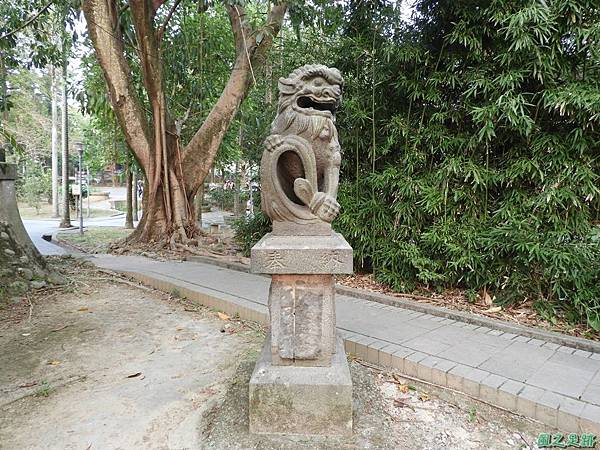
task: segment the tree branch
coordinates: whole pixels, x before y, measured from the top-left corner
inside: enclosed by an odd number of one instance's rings
[[[162,4],[164,4],[166,0],[152,0],[152,5],[153,9],[151,17],[153,19],[156,12]]]
[[[51,0],[41,9],[36,13],[29,19],[15,29],[4,34],[0,36],[0,40],[3,40],[17,33],[28,26],[33,22],[51,6],[54,2],[54,0]]]
[[[251,36],[252,30],[247,21],[246,18],[245,8],[241,5],[226,5],[226,7],[231,27],[234,37],[234,41],[237,55],[245,51],[245,48],[249,45],[245,38]]]
[[[166,27],[171,18],[179,4],[180,4],[181,0],[175,0],[174,4],[173,4],[168,13],[163,23],[160,27],[157,33],[157,39],[159,43],[163,40],[162,39],[164,33],[166,29]]]
[[[195,193],[210,169],[227,130],[247,92],[249,87],[252,83],[252,65],[262,63],[264,54],[271,46],[274,37],[280,30],[287,8],[287,3],[283,2],[272,7],[263,26],[255,34],[245,19],[245,11],[240,5],[226,6],[236,46],[236,59],[229,79],[221,95],[202,125],[185,148],[183,158],[184,176],[187,186],[187,193]],[[258,44],[255,37],[262,33],[262,39]]]
[[[258,44],[258,48],[251,63],[256,64],[257,60],[262,60],[264,57],[266,52],[271,48],[273,40],[278,34],[280,32],[284,17],[287,10],[287,4],[283,2],[272,7],[267,17],[265,25],[261,28],[257,34],[262,33],[263,37],[262,41]]]
[[[123,38],[119,27],[115,26],[118,22],[118,9],[115,0],[84,0],[82,7],[87,24],[90,38],[94,46],[97,59],[102,69],[107,84],[110,101],[120,126],[131,149],[142,166],[146,169],[151,161],[151,150],[152,138],[149,133],[148,124],[135,89],[131,75],[132,71],[125,57]]]
[[[157,102],[163,91],[162,86],[162,68],[158,45],[157,37],[152,23],[153,7],[151,3],[144,0],[131,2],[130,7],[135,31],[139,45],[139,54],[141,65],[144,85],[146,89],[150,103],[153,104]]]

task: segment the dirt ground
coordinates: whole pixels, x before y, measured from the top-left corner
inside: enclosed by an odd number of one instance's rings
[[[206,410],[201,428],[203,448],[212,450],[229,449],[333,449],[464,450],[537,449],[536,441],[539,433],[547,430],[540,424],[450,392],[434,392],[424,385],[403,378],[399,375],[364,366],[360,361],[350,361],[354,398],[353,434],[350,438],[282,436],[261,436],[248,434],[248,384],[253,368],[253,359],[248,359],[241,362],[225,393],[223,400]]]
[[[204,308],[198,308],[164,294],[116,282],[108,275],[79,266],[70,292],[51,293],[33,298],[31,308],[27,299],[0,312],[0,449],[153,449],[202,448],[197,428],[204,409],[210,405],[233,372],[241,355],[259,347],[263,337],[261,333],[238,322],[220,320],[216,313]]]
[[[464,398],[448,398],[448,393],[437,393],[396,375],[369,368],[356,361],[351,362],[355,396],[354,434],[348,439],[253,436],[247,432],[248,381],[264,337],[264,330],[250,322],[241,322],[213,311],[98,271],[74,260],[62,260],[71,281],[66,288],[44,291],[0,310],[0,449],[269,449],[297,448],[468,449],[529,449],[543,426]]]

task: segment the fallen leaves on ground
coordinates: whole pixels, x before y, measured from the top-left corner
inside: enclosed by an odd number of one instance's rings
[[[513,305],[497,306],[486,305],[481,292],[474,301],[469,301],[466,290],[456,289],[447,289],[440,293],[421,285],[416,293],[403,293],[395,292],[389,287],[377,281],[372,274],[354,274],[346,277],[338,277],[337,282],[342,285],[349,287],[387,295],[408,301],[433,305],[455,310],[465,311],[482,316],[488,317],[555,332],[600,341],[600,334],[584,324],[571,324],[558,318],[555,324],[544,319],[533,307],[534,301],[529,298]],[[491,296],[486,291],[485,295]]]
[[[483,301],[483,304],[487,306],[491,306],[493,303],[493,299],[489,294],[486,288],[485,290],[485,287],[480,295]]]
[[[413,410],[415,409],[408,403],[409,398],[400,398],[394,400],[394,406],[398,407],[399,408],[409,408]]]
[[[398,390],[403,393],[407,393],[410,391],[414,391],[417,389],[413,386],[408,384],[401,384],[398,386]]]

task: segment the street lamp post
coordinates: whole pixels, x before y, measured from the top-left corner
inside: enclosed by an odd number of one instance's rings
[[[90,201],[90,191],[91,187],[90,176],[90,171],[89,166],[87,166],[86,171],[87,192],[87,216],[88,220],[91,216]]]
[[[82,235],[84,234],[83,225],[83,191],[82,187],[83,171],[82,173],[83,167],[83,143],[77,143],[76,146],[78,150],[79,160],[79,234]]]

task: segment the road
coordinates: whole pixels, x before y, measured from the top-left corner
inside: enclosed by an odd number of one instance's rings
[[[52,219],[48,220],[23,220],[23,223],[33,243],[43,255],[58,255],[66,253],[65,249],[57,245],[43,239],[42,236],[46,234],[53,234],[60,230],[59,226],[59,220]],[[98,227],[104,227],[108,226],[123,227],[125,218],[123,214],[117,216],[100,218],[84,219],[84,228],[93,226]],[[78,219],[74,218],[71,221],[73,225],[78,225]]]
[[[44,240],[42,236],[46,234],[53,234],[60,230],[59,225],[60,219],[49,219],[41,220],[37,219],[35,220],[23,220],[23,223],[30,237],[34,244],[43,255],[58,255],[66,253],[65,249],[59,246]],[[90,227],[106,227],[110,226],[119,227],[124,227],[125,215],[121,214],[116,216],[96,218],[84,219],[84,229]],[[211,224],[220,224],[222,227],[224,223],[224,213],[218,210],[205,213],[202,216],[202,227],[207,230]],[[71,221],[73,226],[78,226],[78,219],[74,217]],[[137,226],[137,221],[133,223]]]

